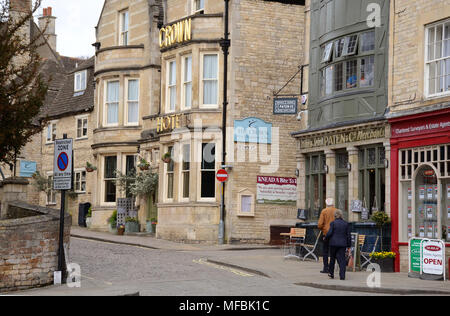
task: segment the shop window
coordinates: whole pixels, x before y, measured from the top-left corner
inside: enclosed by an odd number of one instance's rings
[[[127,124],[130,125],[138,125],[139,121],[139,80],[134,79],[133,79],[128,80],[127,99]]]
[[[104,185],[105,189],[104,196],[104,202],[109,203],[116,203],[116,180],[117,160],[117,156],[105,156],[104,159]]]
[[[201,198],[215,198],[215,185],[216,181],[215,176],[215,143],[202,143],[202,151],[201,174]]]
[[[370,214],[376,211],[385,211],[385,192],[386,186],[385,153],[385,148],[382,146],[378,146],[374,147],[364,147],[360,149],[359,156],[359,199],[363,202],[363,206],[367,208]]]
[[[447,95],[450,91],[450,19],[446,19],[448,20],[426,27],[426,70],[425,74],[426,86],[426,94],[431,97],[436,96]]]
[[[326,191],[326,164],[325,155],[322,153],[318,153],[316,154],[311,154],[307,156],[305,162],[306,166],[305,189],[305,197],[306,209],[308,210],[307,219],[310,220],[318,220],[320,215],[320,211],[325,207]]]
[[[119,81],[108,81],[106,87],[106,125],[117,125],[119,121],[119,92],[120,86]]]
[[[401,238],[404,243],[412,237],[444,239],[443,240],[450,241],[449,229],[450,225],[450,144],[431,146],[401,150],[399,163],[401,171],[399,204],[401,225]]]

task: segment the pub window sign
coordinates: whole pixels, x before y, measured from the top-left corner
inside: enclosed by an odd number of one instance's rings
[[[275,98],[274,101],[274,105],[273,112],[276,116],[277,115],[297,114],[298,108],[298,99],[296,98]]]

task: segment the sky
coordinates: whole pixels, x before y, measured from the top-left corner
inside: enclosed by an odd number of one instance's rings
[[[36,13],[42,16],[43,8],[52,7],[52,15],[56,17],[57,50],[62,56],[77,57],[90,57],[94,55],[95,49],[92,45],[95,41],[95,29],[103,6],[104,0],[42,0],[41,6]],[[36,21],[37,24],[37,16]]]

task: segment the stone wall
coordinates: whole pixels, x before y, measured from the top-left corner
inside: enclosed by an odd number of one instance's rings
[[[6,212],[8,219],[0,219],[0,292],[7,292],[49,285],[53,283],[53,272],[57,270],[58,258],[59,223],[59,211],[30,205],[23,202],[8,202],[8,209]],[[64,243],[68,250],[70,233],[71,217],[66,215],[65,220]]]

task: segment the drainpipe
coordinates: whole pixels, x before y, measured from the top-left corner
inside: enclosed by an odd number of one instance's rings
[[[226,160],[226,135],[227,113],[227,107],[228,103],[227,98],[227,91],[228,69],[228,59],[230,43],[229,34],[229,0],[224,0],[225,7],[224,16],[224,38],[221,39],[220,44],[222,48],[224,56],[224,66],[223,89],[223,103],[222,126],[222,169],[225,164]],[[222,182],[220,215],[219,230],[219,244],[224,244],[224,236],[225,226],[224,222],[225,210],[225,182]]]

